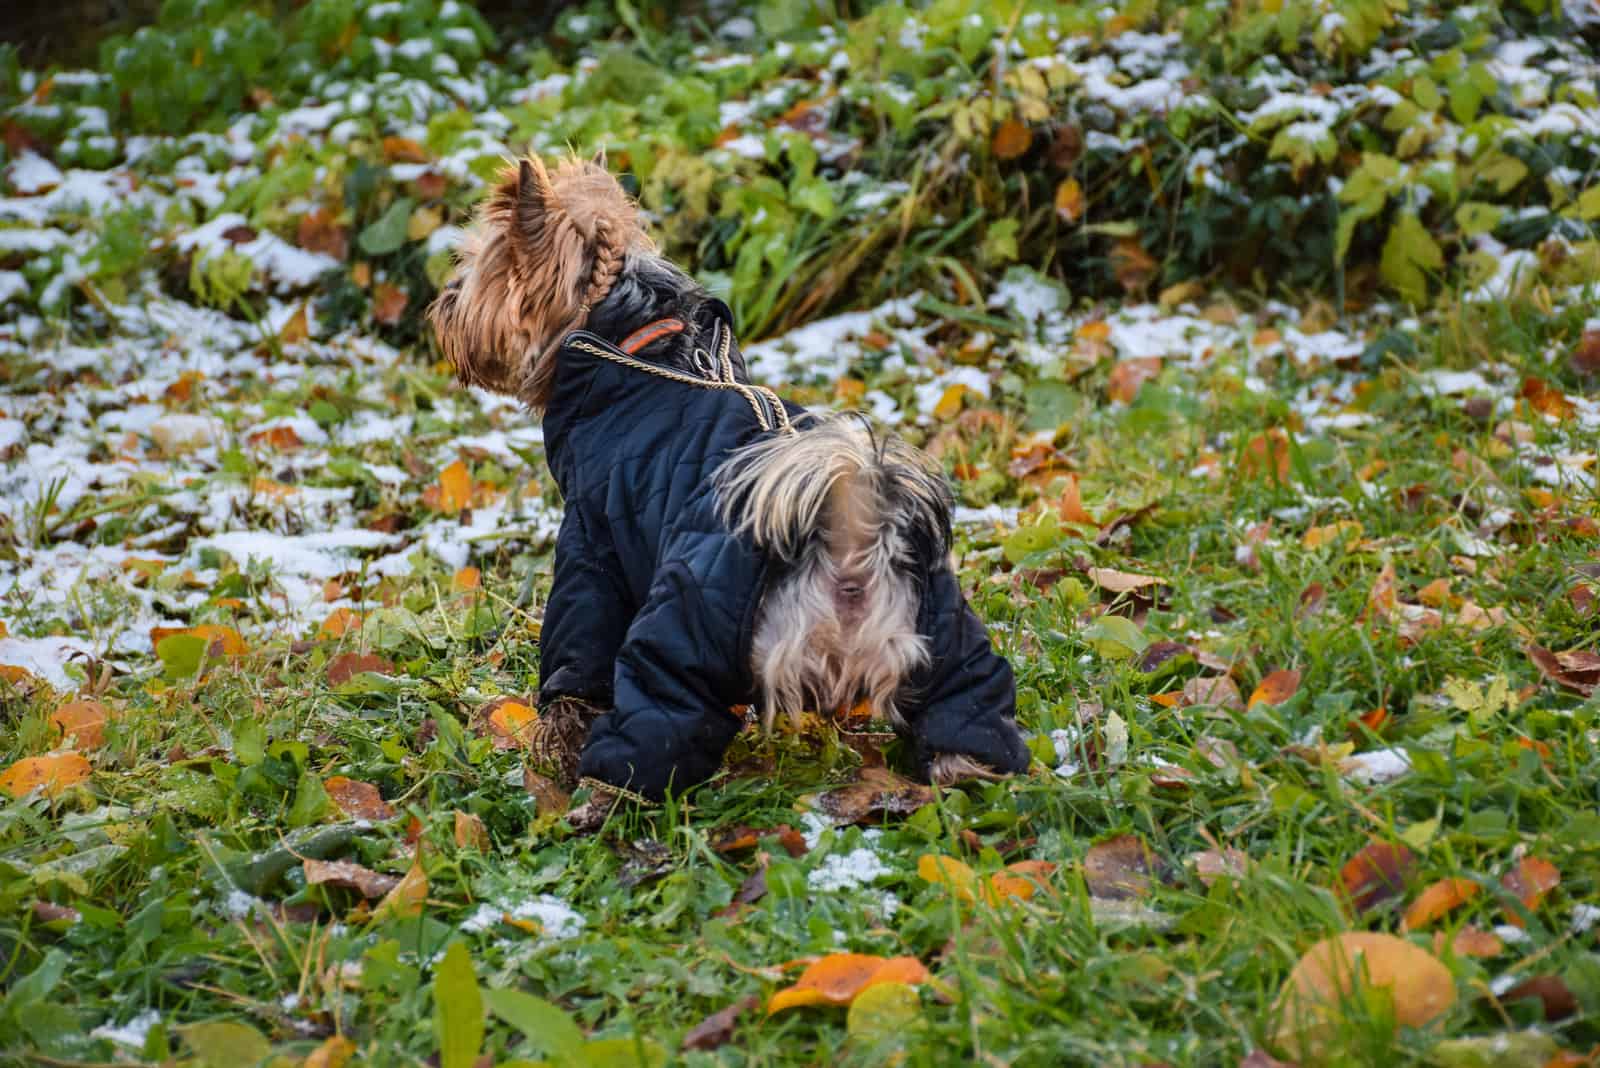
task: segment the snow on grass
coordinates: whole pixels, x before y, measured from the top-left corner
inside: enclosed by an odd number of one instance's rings
[[[874,850],[864,847],[858,847],[842,854],[831,854],[823,858],[822,862],[807,874],[807,883],[812,889],[821,892],[835,892],[868,886],[879,878],[894,872]]]

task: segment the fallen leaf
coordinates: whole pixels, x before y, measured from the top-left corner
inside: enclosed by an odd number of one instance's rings
[[[287,424],[247,433],[246,440],[248,444],[283,452],[295,451],[303,447],[303,442],[292,426]]]
[[[1481,891],[1481,886],[1473,880],[1462,878],[1446,878],[1426,887],[1405,913],[1402,923],[1402,931],[1416,930],[1428,926],[1448,913],[1474,899]]]
[[[1196,876],[1206,886],[1212,886],[1220,877],[1241,878],[1247,873],[1250,865],[1250,856],[1242,850],[1230,847],[1220,850],[1205,850],[1190,855],[1189,860],[1194,867]]]
[[[452,584],[454,589],[461,592],[476,590],[481,587],[481,571],[475,567],[468,566],[460,569],[453,575]]]
[[[1434,953],[1443,953],[1446,943],[1450,944],[1453,953],[1458,956],[1476,958],[1493,958],[1504,952],[1504,943],[1498,935],[1474,926],[1465,926],[1458,930],[1451,940],[1444,931],[1436,932],[1434,939]]]
[[[1326,598],[1326,592],[1322,583],[1314,582],[1306,587],[1299,596],[1299,606],[1296,613],[1296,619],[1305,619],[1319,614],[1324,606]]]
[[[535,812],[541,817],[554,813],[564,812],[570,804],[571,796],[552,779],[535,771],[530,767],[523,767],[523,783],[524,791],[535,800]]]
[[[501,700],[494,706],[485,719],[496,749],[525,748],[530,742],[534,728],[538,721],[538,713],[522,702],[514,700]]]
[[[386,160],[391,163],[428,163],[427,150],[415,140],[398,136],[385,136],[382,141],[382,148]]]
[[[381,874],[351,861],[330,861],[306,858],[301,862],[307,885],[325,885],[356,890],[368,899],[382,898],[399,884],[400,877]]]
[[[376,283],[372,291],[372,312],[374,320],[382,325],[389,326],[397,325],[403,317],[410,298],[405,290],[387,281]]]
[[[1009,865],[1004,869],[989,876],[986,882],[986,897],[992,905],[1009,899],[1030,900],[1047,881],[1057,868],[1056,864],[1041,860],[1024,860]]]
[[[1301,676],[1298,670],[1279,669],[1266,675],[1252,693],[1247,703],[1247,707],[1253,707],[1258,704],[1281,705],[1293,697],[1298,690]]]
[[[396,669],[394,665],[385,658],[376,654],[360,654],[352,652],[339,655],[329,662],[326,671],[327,680],[330,686],[337,687],[344,685],[357,675],[368,673],[383,675],[393,675]]]
[[[46,797],[55,798],[68,788],[88,779],[91,773],[90,763],[79,753],[67,752],[26,758],[11,764],[0,776],[0,788],[15,798],[25,797],[36,789],[41,789]]]
[[[1554,1036],[1533,1030],[1523,1030],[1439,1041],[1427,1052],[1428,1063],[1439,1068],[1549,1068],[1550,1060],[1561,1052]]]
[[[1159,264],[1144,249],[1136,238],[1125,238],[1117,240],[1112,247],[1109,258],[1115,277],[1126,293],[1132,294],[1143,293],[1159,269]]]
[[[64,743],[70,742],[74,747],[91,749],[102,745],[105,724],[111,717],[110,709],[98,701],[88,700],[70,702],[60,705],[50,716],[50,724],[60,732],[60,740]]]
[[[413,918],[421,915],[429,889],[429,881],[423,868],[419,857],[399,881],[373,909],[374,920]]]
[[[1076,178],[1068,177],[1058,184],[1055,192],[1054,203],[1056,214],[1063,222],[1074,223],[1084,216],[1085,200],[1081,185]]]
[[[349,243],[349,229],[335,222],[335,216],[324,209],[316,209],[301,216],[297,225],[296,243],[303,249],[324,254],[341,261],[348,259]]]
[[[961,412],[964,398],[969,388],[961,383],[956,383],[947,387],[934,407],[932,413],[938,420],[947,421],[954,418]]]
[[[1501,994],[1498,999],[1502,1004],[1523,1000],[1537,1000],[1542,1003],[1544,1020],[1551,1022],[1561,1020],[1573,1015],[1577,1011],[1578,1005],[1575,996],[1561,977],[1554,975],[1539,975],[1527,979]]]
[[[859,823],[888,816],[902,816],[909,815],[936,798],[932,788],[903,778],[885,768],[862,768],[857,782],[811,797],[811,801],[816,808],[839,824]]]
[[[1326,525],[1310,527],[1302,537],[1302,546],[1309,551],[1348,540],[1359,539],[1363,532],[1363,525],[1357,520],[1343,520]]]
[[[1574,349],[1568,362],[1575,373],[1586,376],[1600,374],[1600,329],[1591,328],[1584,331]]]
[[[1540,674],[1561,686],[1587,697],[1592,696],[1600,682],[1600,654],[1577,650],[1555,653],[1534,644],[1530,644],[1524,649]]]
[[[236,629],[224,625],[212,624],[204,624],[185,628],[152,627],[149,632],[153,649],[168,637],[181,636],[196,637],[208,642],[208,655],[234,657],[248,653],[248,647]]]
[[[1513,868],[1502,877],[1501,885],[1518,899],[1528,911],[1536,911],[1549,892],[1561,883],[1560,871],[1549,861],[1532,855],[1521,858]],[[1507,910],[1507,921],[1515,926],[1523,927],[1523,917],[1511,910]]]
[[[768,1016],[787,1008],[814,1005],[849,1005],[863,990],[880,983],[922,984],[930,977],[927,970],[916,957],[883,958],[871,955],[842,953],[826,956],[808,965],[795,984],[774,994],[768,1003]]]
[[[1530,406],[1543,415],[1560,420],[1568,419],[1575,413],[1576,408],[1572,401],[1566,397],[1560,389],[1544,379],[1534,376],[1524,378],[1519,396],[1528,402]]]
[[[467,507],[470,502],[472,483],[470,474],[464,462],[458,459],[442,469],[439,476],[439,497],[438,510],[446,514],[455,514]]]
[[[453,835],[457,847],[463,849],[472,849],[485,853],[489,851],[490,839],[485,826],[480,818],[476,815],[456,810],[453,814]]]
[[[314,1050],[308,1055],[301,1068],[342,1068],[355,1053],[356,1047],[351,1040],[340,1035],[334,1035],[327,1038]]]
[[[306,303],[302,302],[280,327],[277,335],[279,343],[283,345],[297,345],[306,342],[310,336],[308,312]]]
[[[1322,1062],[1332,1041],[1345,1029],[1344,1017],[1356,995],[1358,983],[1365,990],[1386,989],[1390,994],[1395,1024],[1423,1028],[1448,1010],[1457,998],[1451,971],[1426,951],[1392,935],[1354,931],[1337,935],[1312,945],[1293,969],[1274,1007],[1273,1047],[1297,1060]]]
[[[324,621],[319,628],[318,634],[320,638],[336,639],[342,637],[353,629],[359,630],[363,618],[361,614],[347,607],[341,607],[334,610]]]
[[[1370,842],[1340,869],[1338,880],[1340,892],[1358,914],[1369,910],[1384,901],[1403,894],[1406,883],[1416,870],[1417,861],[1410,849],[1398,843]]]
[[[962,901],[970,903],[977,899],[978,877],[970,867],[958,859],[946,855],[925,854],[919,857],[917,867],[918,875],[929,884],[946,886]]]
[[[1366,615],[1385,620],[1391,619],[1395,613],[1398,602],[1396,590],[1396,573],[1392,561],[1386,560],[1375,578],[1367,600]]]
[[[1189,679],[1182,688],[1183,707],[1212,706],[1237,711],[1244,711],[1246,706],[1237,686],[1229,676],[1202,676]]]
[[[393,809],[383,800],[377,786],[342,776],[332,776],[324,781],[323,785],[329,797],[346,816],[351,818],[376,821],[387,820],[393,816]]]
[[[1274,481],[1282,483],[1287,481],[1290,468],[1290,451],[1288,437],[1282,429],[1274,428],[1249,439],[1240,458],[1238,470],[1240,475],[1247,479],[1269,477]]]
[[[1032,144],[1032,131],[1026,124],[1014,119],[1008,119],[996,128],[992,140],[992,148],[997,158],[1004,160],[1014,159],[1024,154]]]
[[[1125,834],[1091,846],[1083,861],[1084,880],[1091,896],[1109,900],[1124,900],[1147,895],[1159,870],[1159,864],[1153,853],[1138,835]]]
[[[921,1010],[921,1001],[916,989],[907,983],[892,981],[873,982],[853,1000],[847,1014],[846,1029],[847,1035],[867,1041],[873,1041],[898,1034],[915,1021]]]
[[[700,1050],[710,1050],[719,1048],[731,1040],[735,1026],[739,1018],[760,1004],[759,996],[750,995],[708,1016],[685,1035],[682,1045],[683,1049]]]
[[[1090,567],[1085,574],[1097,587],[1106,592],[1114,594],[1126,593],[1164,584],[1166,580],[1160,577],[1138,574],[1100,567]]]
[[[1098,525],[1082,504],[1079,480],[1076,473],[1068,473],[1066,477],[1066,487],[1056,509],[1058,516],[1063,522],[1093,526]]]
[[[1132,404],[1143,384],[1159,375],[1162,365],[1161,357],[1135,357],[1117,361],[1109,376],[1107,389],[1110,399],[1126,404]]]

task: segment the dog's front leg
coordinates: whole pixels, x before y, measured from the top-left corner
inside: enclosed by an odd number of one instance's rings
[[[612,705],[616,658],[632,616],[624,590],[620,565],[607,532],[589,524],[576,503],[566,512],[557,541],[552,589],[546,605],[540,635],[540,722],[533,741],[534,757],[568,787],[575,783],[579,756],[594,721]]]

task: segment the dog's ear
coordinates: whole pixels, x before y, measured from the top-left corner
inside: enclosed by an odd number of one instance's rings
[[[520,163],[517,182],[515,217],[521,235],[525,238],[531,237],[542,225],[551,205],[552,195],[547,175],[542,165],[525,158]]]

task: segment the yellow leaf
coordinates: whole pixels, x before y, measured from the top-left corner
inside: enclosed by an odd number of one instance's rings
[[[976,898],[977,876],[969,866],[954,857],[930,854],[919,857],[917,870],[920,877],[932,884],[948,886],[963,902],[973,902]]]
[[[410,240],[416,241],[426,238],[441,226],[443,221],[442,209],[437,206],[423,205],[414,210],[408,220],[407,235]]]
[[[0,788],[16,798],[22,798],[36,789],[42,789],[46,796],[54,798],[70,787],[87,779],[91,772],[89,762],[77,753],[68,752],[22,759],[10,766],[0,777]]]
[[[1300,681],[1300,672],[1291,670],[1278,670],[1266,675],[1247,701],[1247,707],[1253,707],[1258,704],[1278,705],[1284,703],[1297,692]]]
[[[1450,911],[1472,900],[1481,892],[1481,886],[1472,880],[1461,878],[1446,878],[1427,887],[1405,913],[1402,924],[1402,930],[1414,930],[1429,925]]]
[[[1359,538],[1363,532],[1363,525],[1357,520],[1343,520],[1326,525],[1313,527],[1307,530],[1302,540],[1303,547],[1309,550],[1320,548],[1326,545],[1335,544],[1345,539],[1347,534],[1351,540]]]
[[[205,640],[208,644],[210,653],[228,656],[238,656],[248,652],[248,647],[235,628],[217,624],[203,624],[188,628],[153,627],[150,632],[152,647],[157,646],[165,638],[177,635],[197,637]]]
[[[413,918],[421,915],[429,888],[429,883],[419,857],[401,880],[379,903],[374,912],[374,919],[391,918]]]
[[[439,477],[440,493],[439,510],[447,514],[457,514],[469,504],[472,485],[470,474],[465,464],[459,458],[442,470]]]
[[[489,848],[489,837],[485,827],[480,818],[475,815],[459,811],[454,811],[454,839],[459,848],[471,848],[486,853]]]
[[[1273,1046],[1297,1060],[1318,1063],[1330,1052],[1330,1045],[1348,1025],[1345,1014],[1358,1002],[1357,988],[1388,999],[1392,1006],[1392,1019],[1398,1024],[1414,1028],[1426,1026],[1448,1010],[1457,998],[1452,972],[1428,952],[1400,938],[1387,934],[1355,931],[1343,933],[1314,944],[1294,967],[1274,1008],[1275,1025]]]
[[[304,343],[309,337],[309,326],[306,305],[302,302],[280,329],[278,336],[280,342],[285,345]]]
[[[792,1008],[834,1004],[819,991],[795,986],[775,992],[769,1001],[767,1011],[769,1015]]]
[[[338,1034],[327,1038],[304,1061],[302,1068],[342,1068],[355,1052],[355,1045],[348,1039]]]
[[[934,416],[941,420],[950,420],[960,413],[967,388],[964,384],[957,383],[947,387],[932,411]]]
[[[496,741],[496,748],[510,748],[527,745],[532,726],[538,721],[538,713],[520,701],[503,701],[489,715],[491,732]]]
[[[481,572],[477,567],[466,566],[456,572],[453,578],[453,586],[458,591],[467,591],[479,589],[481,585]]]
[[[873,985],[864,991],[852,1002],[847,1015],[847,1034],[869,1039],[891,1035],[900,1031],[917,1018],[921,1007],[920,997],[912,986],[898,982],[886,982]]]
[[[1063,220],[1069,223],[1077,222],[1083,215],[1085,203],[1082,188],[1077,179],[1069,177],[1059,183],[1055,192],[1054,203],[1057,215]]]

